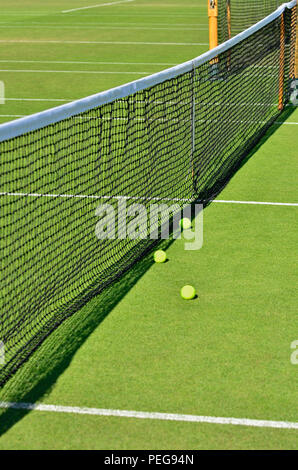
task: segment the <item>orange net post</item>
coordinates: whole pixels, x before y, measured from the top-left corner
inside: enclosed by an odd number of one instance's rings
[[[298,28],[297,7],[294,7],[292,12],[291,21],[291,35],[290,39],[291,49],[291,53],[290,68],[289,75],[291,80],[295,80],[295,78],[298,78]],[[292,48],[293,45],[293,50]]]
[[[209,45],[210,49],[212,49],[218,46],[218,0],[208,0],[208,6],[209,28]]]
[[[284,106],[283,102],[284,94],[284,84],[285,62],[285,23],[284,12],[281,17],[280,32],[280,50],[279,71],[279,93],[278,110],[282,110]]]
[[[227,19],[228,35],[228,39],[231,39],[231,7],[230,0],[227,0]],[[231,51],[229,51],[228,54],[228,60],[227,58],[228,63],[228,67],[230,70],[231,62]]]
[[[228,34],[228,39],[231,39],[231,7],[230,0],[228,0],[227,3],[227,18]]]
[[[295,71],[294,69],[295,78],[297,78],[298,80],[298,19],[297,17],[296,34],[296,40],[295,57]],[[297,11],[297,6],[296,9],[296,16],[298,12]]]

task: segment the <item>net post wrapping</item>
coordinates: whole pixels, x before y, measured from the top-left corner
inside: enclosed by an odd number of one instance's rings
[[[278,108],[281,112],[284,106],[284,85],[285,63],[285,16],[284,12],[281,16],[280,31],[280,47],[279,68],[279,93]]]
[[[209,28],[209,44],[210,50],[218,46],[218,0],[208,0],[208,6]]]

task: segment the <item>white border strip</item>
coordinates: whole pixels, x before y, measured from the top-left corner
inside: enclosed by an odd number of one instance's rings
[[[291,203],[271,202],[267,202],[249,201],[245,201],[227,200],[213,200],[212,203],[218,203],[237,204],[241,204],[260,205],[281,206],[298,206],[298,203]]]
[[[28,29],[35,28],[39,28],[43,27],[47,29],[77,29],[78,27],[81,29],[93,29],[100,30],[98,29],[118,30],[130,30],[128,31],[137,30],[148,30],[153,31],[151,30],[174,31],[181,31],[185,32],[185,28],[180,28],[174,27],[176,28],[162,27],[140,27],[118,26],[108,26],[110,25],[105,26],[99,25],[95,26],[75,24],[71,25],[60,25],[40,23],[41,24],[37,25],[30,23],[30,25],[12,25],[6,24],[4,25],[0,23],[0,28],[7,29],[25,28]],[[204,30],[204,31],[208,31],[208,29],[196,28],[189,28],[188,26],[187,31],[196,31],[196,32]]]
[[[6,402],[0,402],[0,408],[7,408],[39,411],[48,412],[68,413],[85,415],[106,416],[110,416],[124,418],[151,419],[152,420],[178,421],[198,423],[223,424],[248,426],[266,428],[291,429],[298,430],[298,422],[278,421],[234,418],[232,417],[217,417],[182,414],[175,414],[155,412],[147,412],[122,410],[74,407],[70,406],[61,406],[41,404]]]
[[[61,13],[67,13],[82,10],[95,8],[100,7],[118,5],[116,4],[121,4],[136,1],[134,0],[120,0],[118,1],[112,2],[100,4],[89,6],[83,7],[67,10],[61,11]]]
[[[101,195],[88,195],[58,194],[54,194],[32,193],[18,193],[0,192],[0,196],[4,196],[11,197],[15,196],[18,197],[33,197],[62,198],[71,198],[88,199],[121,200],[134,200],[141,201],[139,200],[148,201],[176,201],[192,203],[194,199],[170,198],[147,197],[137,196],[123,196]]]
[[[0,44],[59,44],[94,44],[117,45],[147,45],[170,46],[208,46],[208,43],[199,43],[169,42],[162,42],[126,41],[95,41],[63,40],[34,40],[28,39],[30,40],[24,39],[13,40],[7,39],[0,39]]]
[[[0,69],[0,72],[9,73],[62,73],[83,74],[110,74],[137,75],[147,75],[148,73],[149,72],[127,71],[102,71],[70,70],[47,70],[29,69],[31,70],[25,69]]]
[[[42,128],[73,116],[122,98],[156,85],[185,73],[189,72],[194,68],[205,63],[234,46],[252,34],[258,31],[278,17],[284,12],[286,8],[292,8],[297,4],[297,0],[293,0],[290,2],[282,5],[274,12],[256,24],[226,42],[194,59],[149,76],[115,88],[66,104],[23,118],[0,125],[0,142]]]
[[[76,198],[85,199],[124,200],[163,201],[176,201],[192,203],[194,199],[178,198],[162,198],[154,197],[130,196],[125,196],[121,195],[117,196],[109,195],[88,195],[80,194],[76,195],[72,194],[60,194],[54,193],[50,194],[44,193],[33,193],[11,192],[0,192],[0,196],[15,197],[35,197],[58,198]],[[247,201],[225,200],[213,200],[209,202],[215,203],[238,204],[259,205],[282,206],[298,206],[298,203],[265,202],[257,201]],[[208,200],[204,201],[207,202]]]
[[[33,60],[0,60],[0,63],[40,63],[53,64],[76,64],[99,65],[149,65],[160,66],[169,65],[174,66],[178,64],[174,63],[161,63],[139,62],[113,62],[85,61],[55,61]]]

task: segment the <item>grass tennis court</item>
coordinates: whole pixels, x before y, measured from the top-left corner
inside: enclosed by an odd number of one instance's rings
[[[219,202],[212,203],[204,210],[204,247],[199,251],[187,252],[181,239],[167,246],[169,262],[155,266],[150,253],[118,281],[63,323],[43,344],[2,391],[0,400],[70,407],[245,419],[297,423],[297,365],[291,363],[291,345],[297,338],[296,246],[297,242],[297,108],[288,106],[219,196]],[[181,6],[178,0],[157,1],[137,0],[116,5],[61,13],[62,11],[91,5],[83,0],[42,2],[30,0],[21,3],[1,0],[0,78],[6,85],[6,103],[0,106],[1,123],[107,89],[147,75],[197,56],[208,49],[208,21],[205,0],[189,0]],[[297,449],[298,430],[227,424],[176,421],[81,414],[74,408],[72,413],[2,409],[0,416],[0,449]],[[196,286],[198,298],[190,302],[181,300],[178,292],[184,283]],[[227,201],[247,201],[243,205]],[[281,203],[264,205],[259,202]]]

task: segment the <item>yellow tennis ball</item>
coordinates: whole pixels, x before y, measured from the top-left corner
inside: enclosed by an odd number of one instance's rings
[[[157,250],[154,254],[154,261],[157,263],[164,263],[166,261],[167,257],[165,251],[161,250]]]
[[[194,298],[196,294],[196,291],[194,287],[190,285],[186,285],[182,287],[180,293],[182,298],[186,300],[190,300]]]
[[[184,229],[190,229],[191,227],[191,220],[188,218],[182,218],[180,222],[181,228]]]

